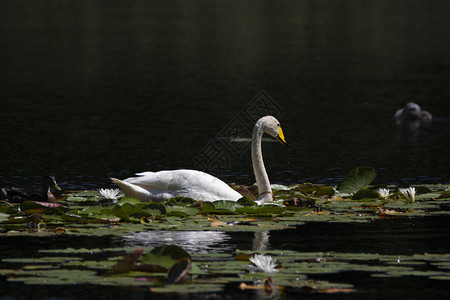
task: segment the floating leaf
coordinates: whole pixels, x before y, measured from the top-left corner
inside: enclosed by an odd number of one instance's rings
[[[256,200],[256,198],[254,194],[246,188],[244,186],[240,186],[236,188],[236,191],[242,195],[242,196],[247,198],[251,200]]]
[[[142,202],[142,201],[136,198],[130,197],[122,197],[117,203],[117,205],[121,206],[126,203],[134,205],[141,204]]]
[[[347,174],[338,186],[337,189],[340,193],[351,193],[356,192],[367,186],[369,184],[376,178],[377,172],[374,168],[370,167],[361,166],[354,169]]]
[[[228,210],[232,211],[233,210],[238,206],[236,202],[232,201],[220,200],[218,201],[214,201],[213,204],[215,209],[220,210]]]
[[[428,187],[424,186],[420,185],[421,186],[414,186],[416,193],[417,194],[425,194],[430,193],[433,191]]]
[[[169,269],[168,276],[168,282],[171,283],[178,283],[187,275],[190,268],[191,262],[189,258],[190,257],[184,257],[177,262]]]
[[[147,213],[152,214],[166,214],[167,211],[165,206],[163,204],[152,202],[150,202],[142,207],[141,209]]]
[[[305,199],[297,197],[293,197],[293,198],[284,201],[283,204],[285,206],[303,208],[317,208],[317,206],[315,200],[311,199]]]
[[[20,208],[22,212],[32,211],[34,212],[38,211],[42,213],[55,214],[53,213],[59,214],[63,214],[65,213],[64,209],[68,208],[61,204],[55,203],[44,202],[32,201],[25,201],[20,204]]]
[[[144,250],[141,248],[142,249],[137,249],[132,252],[119,261],[109,270],[105,273],[105,276],[108,276],[123,273],[129,272],[132,268],[133,266],[143,254]]]
[[[375,191],[368,189],[364,188],[359,190],[351,197],[352,200],[371,199],[376,199],[380,197],[378,193]]]
[[[151,264],[138,264],[140,265],[136,265],[132,266],[132,270],[134,271],[150,273],[166,273],[168,272],[167,268],[162,267],[162,266]]]
[[[440,199],[444,199],[449,198],[450,200],[450,192],[446,192],[442,194],[437,198]]]
[[[126,212],[123,211],[120,206],[117,206],[112,209],[112,214],[118,217],[122,220],[125,221],[129,221],[129,218]]]
[[[132,204],[128,203],[124,203],[123,205],[114,207],[113,211],[115,209],[120,207],[120,210],[124,212],[127,216],[133,216],[133,215],[141,212],[141,210],[139,208]]]
[[[205,201],[201,203],[201,208],[202,212],[213,211],[217,210],[216,209],[215,205],[213,204],[215,203],[209,202],[205,202]]]
[[[154,293],[178,293],[182,294],[191,293],[217,293],[222,292],[224,288],[224,282],[217,283],[213,282],[209,282],[206,284],[200,284],[195,282],[191,284],[186,284],[176,285],[174,284],[161,287],[150,287],[150,291]]]
[[[255,206],[259,205],[254,201],[257,198],[253,197],[254,199],[243,196],[245,197],[240,198],[236,203],[243,206]]]
[[[292,188],[284,185],[278,184],[272,184],[271,186],[272,190],[279,191],[287,191],[291,189]]]
[[[197,201],[191,198],[185,197],[174,197],[176,198],[171,198],[166,200],[166,205],[179,205],[188,204],[192,204],[196,202],[198,202]]]
[[[152,251],[142,257],[142,262],[145,263],[157,265],[161,266],[167,269],[171,268],[173,265],[181,259],[190,257],[188,253],[182,248],[178,246],[172,245],[167,246],[155,247]]]
[[[328,186],[323,186],[319,188],[314,194],[316,197],[320,197],[325,195],[332,196],[335,194],[335,190],[332,187]]]

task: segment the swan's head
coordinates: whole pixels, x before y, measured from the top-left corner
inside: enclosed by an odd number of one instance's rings
[[[264,132],[270,135],[275,138],[282,144],[290,149],[290,146],[286,143],[284,135],[279,122],[275,117],[271,116],[266,116],[261,118],[257,121],[256,126],[260,126]]]

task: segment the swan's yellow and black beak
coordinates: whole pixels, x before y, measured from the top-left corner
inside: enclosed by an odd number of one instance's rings
[[[278,129],[278,134],[276,138],[281,144],[285,146],[290,150],[291,148],[287,142],[286,143],[285,138],[282,130],[281,127],[278,127],[279,131]]]

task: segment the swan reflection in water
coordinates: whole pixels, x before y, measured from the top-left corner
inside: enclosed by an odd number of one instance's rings
[[[149,231],[145,232],[139,232],[123,237],[129,246],[137,246],[154,247],[166,245],[176,245],[181,247],[190,253],[206,253],[227,251],[231,251],[235,250],[232,244],[230,244],[231,237],[227,233],[218,231]]]
[[[144,246],[150,248],[167,245],[176,245],[181,247],[190,253],[199,253],[235,252],[237,246],[233,243],[229,234],[225,232],[215,231],[148,231],[146,232],[139,232],[123,237],[127,246]],[[252,250],[256,251],[260,251],[269,249],[269,232],[255,232],[252,244]]]
[[[254,238],[252,242],[252,250],[255,251],[262,251],[269,250],[270,246],[269,241],[270,234],[269,231],[265,231],[263,232],[255,232],[254,234]]]

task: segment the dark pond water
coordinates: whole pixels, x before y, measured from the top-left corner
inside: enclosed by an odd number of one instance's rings
[[[127,1],[15,0],[0,2],[0,87],[0,186],[23,186],[38,187],[42,174],[55,173],[62,190],[110,188],[109,177],[127,177],[138,171],[205,167],[194,159],[205,154],[215,163],[208,146],[219,140],[214,137],[229,138],[232,130],[237,129],[249,136],[244,129],[252,124],[247,112],[266,111],[258,105],[261,99],[270,99],[269,111],[277,112],[292,152],[272,142],[264,145],[264,157],[272,183],[290,184],[308,181],[319,183],[337,184],[348,171],[359,165],[370,165],[380,170],[376,182],[406,185],[424,183],[449,183],[450,150],[450,42],[448,38],[450,6],[448,1],[371,0],[366,1],[327,0],[273,1]],[[291,232],[271,233],[272,247],[291,241],[290,247],[311,251],[330,249],[349,251],[360,244],[359,251],[391,254],[421,252],[436,249],[445,253],[450,249],[441,242],[448,238],[448,220],[412,220],[428,230],[408,232],[410,223],[381,222],[369,225],[312,224]],[[416,278],[398,279],[393,287],[390,279],[360,279],[359,283],[367,288],[391,285],[390,289],[362,295],[346,296],[356,298],[418,295],[418,299],[434,290],[437,298],[444,293],[437,282]],[[254,181],[247,144],[235,143],[230,152],[223,143],[219,151],[225,151],[226,163],[217,171],[213,164],[205,166],[226,180],[250,185]],[[396,126],[392,119],[394,111],[412,100],[437,117],[435,122],[416,128]],[[89,294],[97,297],[126,295],[147,296],[140,290],[99,288],[86,286],[82,294],[76,289],[49,288],[42,291],[42,298],[79,298]],[[251,247],[247,234],[236,234],[227,238],[224,247],[244,249]],[[17,298],[35,297],[35,289],[9,285],[7,295]],[[39,239],[30,244],[30,255],[41,248],[66,246],[57,241]],[[8,247],[28,247],[28,240],[8,241]],[[94,241],[76,240],[67,244],[94,245]],[[98,248],[118,241],[100,240]]]
[[[105,248],[129,246],[152,247],[163,242],[182,245],[192,254],[218,252],[233,253],[237,250],[259,250],[262,244],[265,250],[292,250],[300,252],[317,252],[366,253],[404,256],[408,255],[428,253],[448,253],[450,249],[450,238],[448,232],[449,217],[380,220],[371,223],[351,224],[308,223],[292,230],[275,231],[267,233],[231,232],[198,232],[194,233],[172,232],[153,232],[141,233],[141,237],[78,237],[64,236],[39,238],[35,237],[0,237],[0,252],[3,258],[39,257],[38,249],[94,248]],[[346,272],[332,275],[307,275],[310,279],[353,284],[359,293],[343,295],[312,295],[316,299],[360,299],[403,298],[416,299],[447,299],[450,295],[450,290],[444,281],[430,279],[425,276],[409,276],[390,278],[375,278],[364,272]],[[92,285],[58,286],[47,286],[39,290],[39,295],[36,294],[36,287],[7,281],[0,276],[0,299],[81,299],[87,295],[91,298],[101,298],[122,297],[126,299],[139,299],[155,297],[148,288],[138,287],[105,287]],[[251,292],[240,292],[236,285],[230,285],[225,293],[217,294],[196,294],[184,298],[207,299],[233,299],[244,296],[250,299],[260,299],[261,295]],[[158,294],[158,297],[165,299],[178,298],[182,295]],[[299,295],[291,295],[280,299],[299,299]],[[260,238],[259,234],[265,234],[265,239]],[[275,297],[266,297],[266,299],[279,299]],[[425,265],[424,270],[430,268],[430,265]],[[196,243],[191,240],[195,235]],[[144,235],[148,239],[141,239]],[[264,243],[257,242],[264,239]]]
[[[38,186],[42,175],[53,171],[64,190],[109,187],[109,177],[127,177],[138,171],[202,167],[194,160],[213,138],[233,122],[262,90],[276,103],[287,140],[294,148],[290,152],[275,143],[264,145],[265,161],[273,183],[321,182],[335,184],[352,168],[359,165],[369,165],[379,169],[378,182],[404,184],[449,182],[450,123],[444,120],[450,117],[450,41],[448,37],[450,4],[446,1],[325,1],[240,1],[234,4],[223,1],[128,1],[4,1],[0,5],[2,46],[0,50],[0,125],[1,185]],[[392,120],[395,110],[413,100],[442,120],[415,130],[396,127]],[[219,175],[229,181],[254,183],[248,150],[232,156]]]

